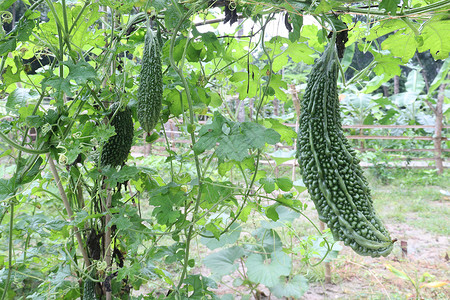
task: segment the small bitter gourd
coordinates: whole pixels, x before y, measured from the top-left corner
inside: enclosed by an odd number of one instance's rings
[[[344,241],[345,245],[350,246],[357,254],[375,257],[388,255],[393,250],[393,243],[388,232],[374,211],[369,187],[355,154],[343,133],[337,89],[338,69],[338,60],[335,49],[335,35],[328,47],[314,65],[309,76],[304,96],[301,102],[297,144],[297,155],[303,180],[315,205],[321,221],[326,222],[332,233],[335,240]]]
[[[96,300],[98,299],[95,292],[95,287],[96,283],[91,280],[87,278],[88,279],[85,279],[83,286],[83,300]]]
[[[145,37],[142,65],[140,73],[140,84],[138,88],[138,102],[137,117],[143,129],[149,133],[154,129],[159,120],[162,103],[163,89],[162,68],[160,43],[157,37],[149,27]]]
[[[100,160],[100,165],[105,166],[109,165],[115,167],[123,164],[123,163],[127,158],[132,146],[134,132],[134,128],[131,109],[127,107],[121,108],[119,102],[111,104],[109,116],[111,126],[114,126],[116,134],[110,137],[102,149]]]

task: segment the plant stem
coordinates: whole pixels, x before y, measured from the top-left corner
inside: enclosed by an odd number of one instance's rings
[[[108,222],[109,223],[111,219],[110,208],[111,208],[112,192],[110,187],[108,184],[107,191],[107,196],[104,210],[106,214],[105,219],[105,224],[106,228],[105,233],[105,259],[107,267],[106,270],[107,275],[110,271],[111,265],[111,226],[108,226]],[[110,290],[106,290],[106,300],[108,300],[112,299],[112,295]]]
[[[0,138],[2,139],[11,146],[19,150],[20,151],[31,154],[45,154],[49,152],[49,149],[30,149],[20,145],[17,143],[11,140],[7,135],[0,131]]]
[[[52,158],[48,155],[47,154],[47,158],[49,162],[50,169],[55,180],[55,182],[58,188],[60,195],[68,215],[70,221],[74,220],[73,219],[73,213],[71,208],[66,194],[63,187],[55,165]],[[90,267],[90,263],[89,258],[85,249],[83,245],[84,245],[81,235],[77,226],[73,225],[73,230],[74,228],[76,238],[79,246],[79,249],[82,254],[86,267]]]
[[[14,212],[14,202],[15,198],[14,198],[10,200],[10,215],[9,234],[8,255],[8,273],[7,278],[5,283],[5,287],[1,300],[4,300],[6,297],[8,289],[9,289],[11,276],[12,272],[12,262],[13,236],[13,232]]]

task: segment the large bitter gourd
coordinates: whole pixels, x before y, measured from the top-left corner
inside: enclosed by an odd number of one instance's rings
[[[335,240],[344,241],[345,245],[350,246],[357,254],[375,257],[388,255],[393,250],[393,243],[388,232],[374,211],[369,187],[355,154],[343,133],[340,114],[340,109],[337,89],[338,67],[338,60],[333,39],[323,54],[316,62],[309,76],[305,93],[301,102],[297,146],[297,154],[303,179],[318,212],[320,221],[326,222],[332,233]]]
[[[161,51],[158,39],[151,29],[148,29],[145,37],[144,48],[141,71],[140,72],[140,84],[138,90],[138,102],[137,117],[142,127],[146,132],[150,133],[158,123],[162,104],[163,86],[161,56]]]
[[[111,126],[114,126],[116,134],[110,137],[104,146],[102,150],[100,161],[100,165],[103,166],[109,165],[115,167],[123,164],[123,163],[127,158],[132,146],[134,132],[134,128],[131,109],[127,107],[120,108],[120,103],[116,102],[111,105],[109,117]]]

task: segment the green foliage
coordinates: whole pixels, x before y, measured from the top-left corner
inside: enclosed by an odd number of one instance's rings
[[[406,77],[403,65],[417,52],[431,51],[430,58],[448,58],[447,20],[429,12],[447,8],[441,1],[429,4],[421,1],[412,9],[395,1],[381,1],[379,9],[366,9],[356,2],[345,7],[346,14],[329,18],[334,11],[345,11],[339,1],[235,3],[228,7],[245,19],[238,27],[219,27],[212,21],[223,17],[224,11],[197,1],[128,1],[102,0],[94,3],[88,1],[30,2],[9,33],[0,28],[1,117],[0,172],[0,293],[6,298],[65,299],[93,298],[110,283],[112,298],[128,299],[131,289],[151,288],[142,298],[155,298],[163,294],[170,298],[214,299],[217,283],[228,275],[234,279],[233,285],[256,295],[259,285],[265,285],[274,296],[300,298],[308,288],[306,269],[312,265],[335,259],[340,249],[328,232],[311,235],[309,228],[316,226],[304,212],[308,205],[299,195],[306,190],[308,179],[290,178],[282,164],[294,158],[294,152],[281,149],[285,145],[294,145],[296,131],[283,123],[296,119],[295,100],[286,92],[293,83],[303,99],[304,81],[318,53],[323,51],[329,29],[345,30],[344,21],[351,30],[342,68],[351,71],[359,48],[373,59],[367,67],[348,81],[343,102],[347,120],[363,124],[401,122],[429,124],[432,120],[424,100],[435,106],[436,89],[447,79],[448,60],[434,79],[422,80],[420,69],[415,67]],[[396,75],[402,76],[402,92],[395,96],[364,95],[378,89]],[[194,275],[192,269],[200,267],[201,260],[193,250],[197,241],[217,252],[205,254],[204,265],[211,269],[213,276]],[[152,154],[129,153],[135,135],[138,147],[145,143],[139,125],[147,132],[157,128],[162,129],[144,138],[152,147]],[[294,29],[288,34],[272,28],[277,16],[285,17]],[[182,132],[183,143],[172,145],[170,138],[174,126]],[[370,17],[372,27],[352,20],[353,13]],[[292,226],[299,219],[311,221],[307,229]],[[0,3],[0,11],[11,9],[14,0]],[[303,23],[308,15],[313,16],[321,26]],[[276,166],[266,165],[264,161],[268,156],[275,160]],[[107,104],[120,101],[123,110],[114,105],[108,109]],[[8,21],[7,12],[1,22],[6,31]],[[170,130],[163,124],[169,121],[173,126]],[[157,35],[147,28],[159,28]],[[111,250],[111,262],[107,257],[107,249]],[[235,38],[241,28],[245,34]],[[277,114],[273,102],[279,103]],[[401,16],[393,19],[386,14]]]
[[[219,144],[215,150],[217,157],[221,160],[234,160],[241,163],[246,158],[250,157],[249,150],[256,149],[262,149],[266,144],[274,144],[279,141],[280,136],[275,130],[266,128],[256,123],[250,122],[243,122],[239,123],[228,120],[218,112],[215,112],[212,123],[202,126],[199,132],[199,139],[194,146],[195,153],[199,154],[205,151],[216,147],[216,143]]]

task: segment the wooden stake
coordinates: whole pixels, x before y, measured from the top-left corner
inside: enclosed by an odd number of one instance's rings
[[[331,267],[330,262],[326,262],[324,263],[325,267],[325,282],[326,284],[330,284],[331,282]],[[325,223],[321,221],[319,221],[319,229],[323,232],[325,229]]]
[[[72,211],[66,194],[63,187],[55,165],[52,158],[51,158],[49,154],[47,154],[47,158],[49,162],[50,169],[52,173],[59,191],[62,200],[68,215],[69,220],[72,221],[73,212]],[[86,267],[90,267],[90,262],[86,250],[83,245],[84,245],[81,235],[77,226],[73,226],[73,227],[80,251],[82,254]]]
[[[443,106],[445,95],[445,89],[448,84],[441,84],[439,88],[436,106],[435,111],[435,131],[434,138],[435,158],[437,173],[442,175],[443,171],[442,148],[442,139],[443,117]]]

